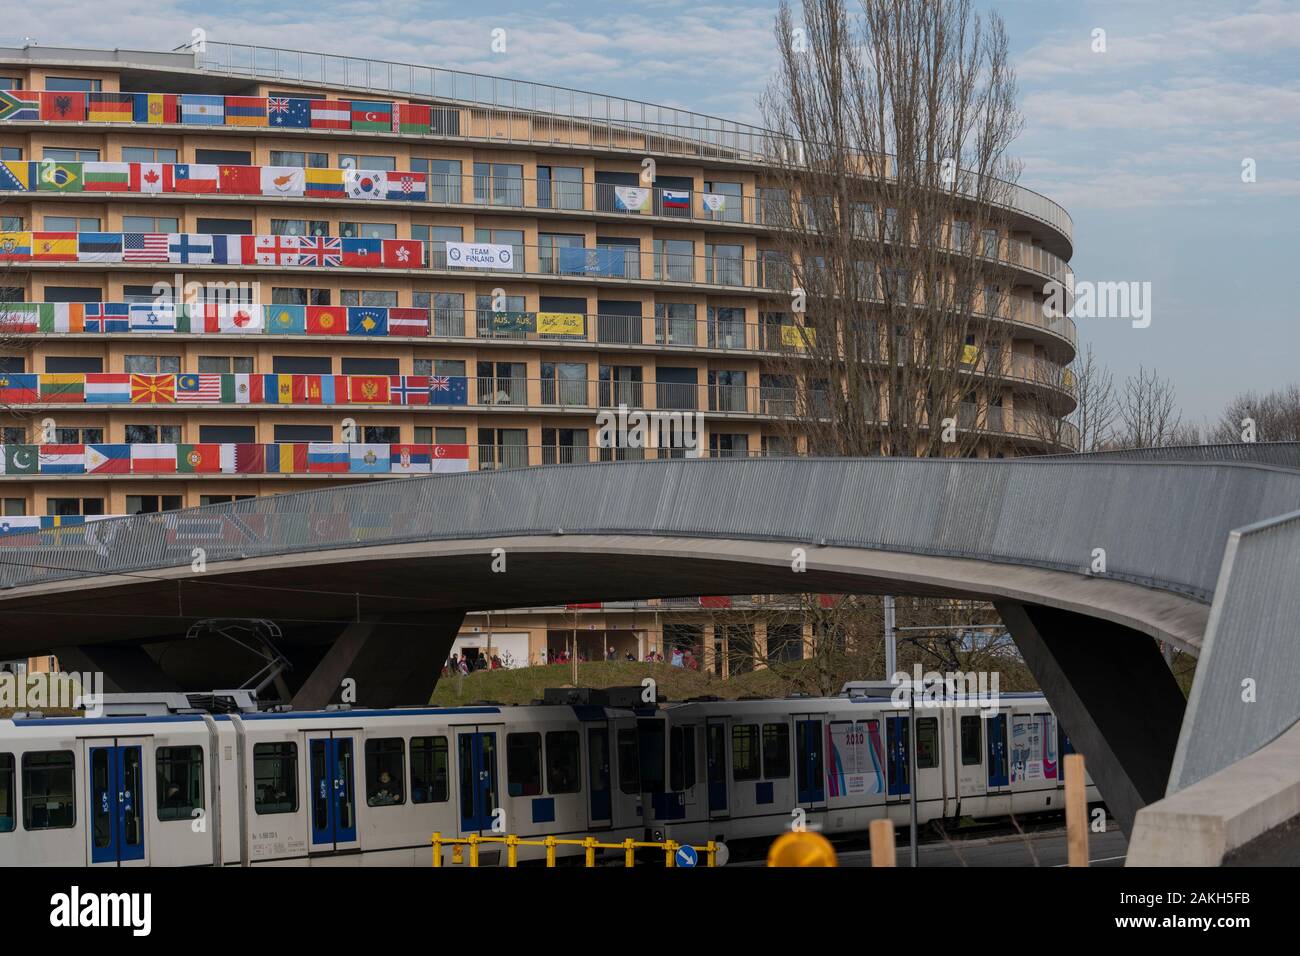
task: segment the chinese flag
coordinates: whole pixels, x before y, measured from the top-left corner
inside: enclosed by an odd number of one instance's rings
[[[247,195],[261,195],[261,168],[256,166],[231,166],[221,165],[219,169],[219,191],[225,193],[233,193]]]

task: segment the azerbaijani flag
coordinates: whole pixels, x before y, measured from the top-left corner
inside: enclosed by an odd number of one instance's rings
[[[352,100],[351,105],[351,130],[356,131],[391,132],[393,128],[393,103],[388,102]]]

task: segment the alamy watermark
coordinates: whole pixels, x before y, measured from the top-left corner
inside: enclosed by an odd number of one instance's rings
[[[597,444],[599,448],[661,448],[685,451],[686,457],[699,457],[704,426],[702,412],[628,410],[628,405],[620,404],[617,411],[603,410],[596,415],[598,429]]]
[[[902,710],[912,705],[918,708],[949,708],[978,706],[983,717],[994,717],[998,711],[1000,679],[999,672],[974,671],[924,672],[918,663],[913,665],[913,672],[899,671],[890,677],[895,689],[891,692],[891,703]]]
[[[1042,287],[1045,298],[1042,304],[1043,314],[1048,320],[1065,316],[1075,319],[1107,318],[1130,319],[1133,328],[1148,328],[1152,318],[1152,286],[1150,282],[1126,281],[1094,282],[1086,280],[1077,281],[1068,273],[1065,282],[1049,281]]]
[[[0,707],[20,711],[40,711],[52,709],[84,710],[86,717],[99,717],[103,713],[104,674],[97,672],[42,672],[19,674],[5,672],[0,674]]]

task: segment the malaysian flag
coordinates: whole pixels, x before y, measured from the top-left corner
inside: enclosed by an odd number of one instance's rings
[[[337,237],[330,238],[300,237],[298,249],[298,264],[302,266],[333,267],[341,267],[342,259],[341,239]]]
[[[146,234],[124,233],[123,238],[123,261],[168,262],[169,234]]]
[[[180,403],[219,403],[222,399],[222,375],[218,373],[187,374],[178,375],[176,381],[176,401]]]

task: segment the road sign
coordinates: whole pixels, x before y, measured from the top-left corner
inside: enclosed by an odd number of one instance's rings
[[[687,845],[683,845],[678,848],[675,855],[675,862],[677,867],[688,868],[692,868],[696,866],[698,862],[698,855],[694,847]]]

